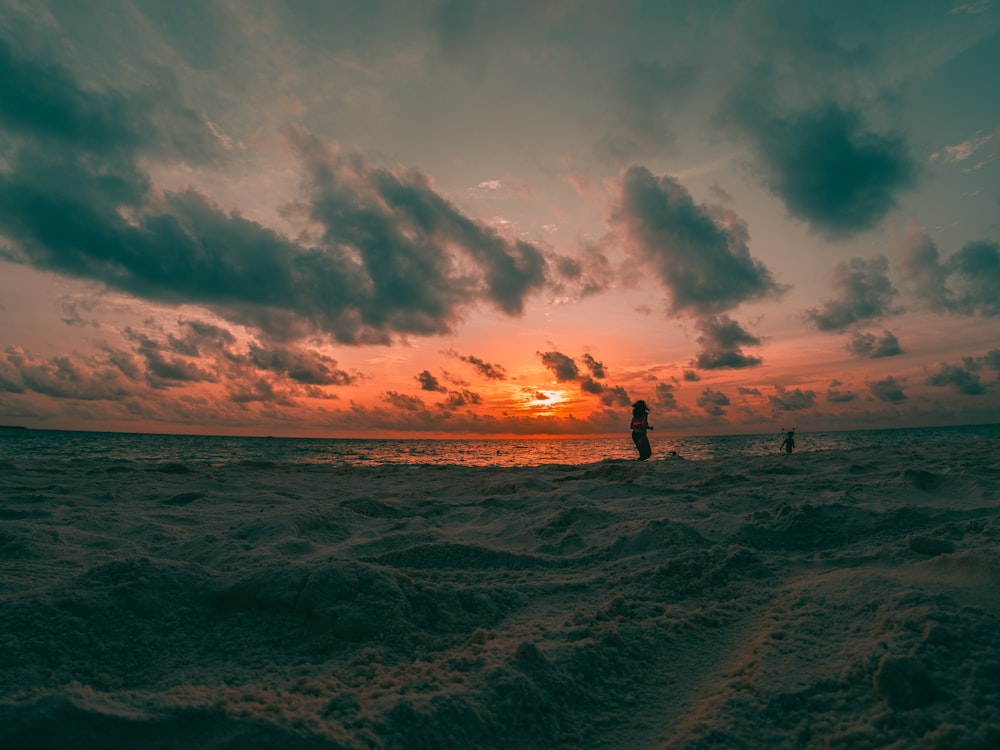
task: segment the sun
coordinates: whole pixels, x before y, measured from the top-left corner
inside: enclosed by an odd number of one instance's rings
[[[548,389],[531,389],[526,392],[527,402],[524,407],[536,414],[548,414],[558,411],[560,406],[570,400],[568,396],[564,391]]]

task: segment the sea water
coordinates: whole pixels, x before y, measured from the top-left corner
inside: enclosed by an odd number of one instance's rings
[[[45,461],[144,462],[173,462],[206,465],[246,462],[284,464],[376,465],[389,464],[495,466],[528,466],[548,464],[580,465],[607,460],[633,460],[637,455],[629,437],[541,439],[530,438],[461,440],[441,439],[336,439],[202,436],[11,429],[0,428],[0,460],[36,459]],[[960,442],[1000,436],[1000,425],[976,425],[831,432],[796,433],[796,452],[866,448],[876,451],[881,447],[917,444],[936,438]],[[749,435],[684,437],[653,432],[653,460],[675,454],[690,461],[778,452],[782,437],[780,433]]]

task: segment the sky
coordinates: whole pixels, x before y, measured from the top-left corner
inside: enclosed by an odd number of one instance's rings
[[[626,433],[633,401],[646,400],[655,435],[766,433],[1000,422],[1000,2],[996,0],[906,0],[884,2],[559,0],[163,1],[79,3],[0,0],[0,424],[35,428],[207,434],[342,437],[598,435]]]

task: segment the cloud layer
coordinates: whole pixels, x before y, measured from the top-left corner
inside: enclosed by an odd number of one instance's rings
[[[315,241],[291,240],[233,211],[226,211],[195,190],[158,191],[142,168],[143,160],[174,150],[183,132],[186,159],[201,152],[206,159],[211,140],[207,127],[170,96],[150,101],[109,91],[85,91],[65,70],[40,65],[0,45],[0,69],[5,103],[0,122],[10,139],[4,155],[11,167],[0,174],[0,230],[15,243],[7,259],[105,283],[108,287],[169,304],[196,303],[278,339],[294,339],[317,331],[343,343],[387,343],[396,334],[432,335],[450,332],[470,307],[486,302],[508,316],[521,314],[526,296],[543,288],[547,264],[540,250],[525,241],[503,239],[495,230],[467,217],[434,191],[428,179],[415,171],[385,171],[297,129],[288,134],[306,175],[301,210],[318,229]]]

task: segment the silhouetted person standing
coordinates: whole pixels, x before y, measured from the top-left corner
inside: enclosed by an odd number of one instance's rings
[[[632,439],[639,454],[639,460],[647,460],[651,455],[651,446],[647,435],[647,431],[653,429],[648,423],[648,417],[649,409],[644,400],[639,400],[633,404],[633,410],[632,419],[630,424]]]
[[[789,430],[786,435],[778,451],[783,450],[789,453],[792,453],[795,445],[794,440],[794,430]]]

